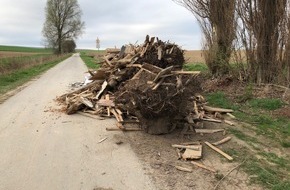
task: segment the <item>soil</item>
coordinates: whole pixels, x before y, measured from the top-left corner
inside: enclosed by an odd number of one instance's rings
[[[181,189],[179,190],[193,189],[197,190],[212,189],[220,180],[215,173],[199,168],[191,164],[190,161],[178,160],[178,156],[175,148],[171,147],[172,144],[177,144],[190,141],[198,141],[202,142],[203,148],[202,159],[198,161],[211,168],[217,170],[219,175],[227,175],[225,174],[240,163],[236,162],[230,162],[207,146],[203,142],[207,141],[213,143],[227,136],[222,132],[211,134],[204,134],[203,136],[199,134],[187,135],[181,135],[181,129],[177,129],[171,134],[157,136],[147,134],[143,132],[139,132],[125,133],[128,141],[137,155],[144,164],[144,168],[151,177],[154,182],[155,182],[158,189]],[[231,190],[234,189],[240,189],[244,190],[249,189],[253,189],[257,190],[262,188],[256,185],[250,184],[250,177],[242,171],[238,169],[225,178],[220,185],[219,189]],[[232,149],[238,151],[243,151],[245,146],[240,144],[235,138],[234,138],[229,142],[218,147],[223,150]],[[217,129],[228,127],[221,124],[205,123],[203,128]],[[177,170],[174,166],[180,166],[192,169],[193,173],[189,173]]]

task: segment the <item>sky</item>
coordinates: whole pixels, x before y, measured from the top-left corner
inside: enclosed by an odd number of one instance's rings
[[[171,0],[77,0],[83,13],[82,19],[85,23],[84,33],[76,40],[77,48],[82,49],[96,49],[96,39],[100,38],[100,45],[101,49],[116,47],[118,48],[125,44],[139,44],[143,43],[146,35],[155,36],[164,41],[169,41],[178,45],[187,50],[201,49],[201,42],[202,36],[199,26],[192,13],[183,7],[179,6]],[[45,19],[45,12],[46,0],[0,0],[0,45],[11,45],[37,47],[43,46],[43,38],[41,33]]]

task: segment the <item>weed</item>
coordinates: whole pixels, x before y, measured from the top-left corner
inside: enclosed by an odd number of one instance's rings
[[[200,63],[190,63],[183,65],[183,69],[187,71],[208,71],[208,68],[206,64]]]
[[[280,108],[284,105],[282,101],[278,99],[274,99],[265,98],[261,99],[253,99],[249,101],[248,100],[249,105],[253,108],[257,108],[267,110],[275,110]]]
[[[273,187],[275,185],[279,184],[279,179],[276,172],[272,169],[268,167],[263,166],[256,158],[251,158],[251,160],[248,160],[244,166],[245,171],[252,175],[257,176],[254,178],[252,178],[252,181],[260,183],[266,187],[269,188]]]
[[[282,140],[280,143],[282,147],[286,148],[290,148],[290,141]]]
[[[243,102],[247,102],[245,101],[249,100],[253,98],[253,84],[251,83],[247,85],[245,89],[244,94],[238,97],[238,102],[242,103]]]
[[[273,163],[280,167],[282,167],[286,169],[290,170],[290,166],[287,160],[283,158],[278,156],[275,154],[270,152],[266,153],[267,152],[260,152],[262,153],[258,153],[267,159],[268,161]]]
[[[257,141],[257,139],[249,136],[245,134],[239,130],[231,128],[229,129],[228,129],[230,133],[234,134],[236,137],[244,141],[256,143]]]
[[[215,93],[208,94],[206,97],[206,98],[210,105],[211,105],[219,107],[232,109],[237,110],[238,108],[238,106],[237,106],[230,101],[223,92],[213,92]]]

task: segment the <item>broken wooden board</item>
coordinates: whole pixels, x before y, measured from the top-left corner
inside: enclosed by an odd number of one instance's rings
[[[188,149],[188,147],[182,155],[182,157],[184,160],[193,159],[200,159],[202,156],[202,145],[196,145],[194,146],[199,146],[199,150]]]
[[[84,97],[81,96],[80,99],[82,103],[86,105],[86,106],[90,108],[94,108],[94,106],[92,102],[88,99]]]
[[[219,132],[222,132],[226,129],[194,129],[196,133],[211,134]]]
[[[101,89],[98,93],[95,98],[98,99],[99,99],[99,96],[103,93],[106,88],[108,84],[109,83],[105,80],[102,85],[101,88]]]
[[[234,111],[232,109],[228,109],[220,108],[212,107],[204,105],[203,108],[205,111],[212,112],[228,113],[232,113]]]

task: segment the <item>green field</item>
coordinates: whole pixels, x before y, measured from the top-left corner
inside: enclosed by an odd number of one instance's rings
[[[43,48],[31,47],[13,46],[0,45],[0,51],[4,51],[19,52],[24,52],[41,53],[52,53],[52,50],[47,48]]]

